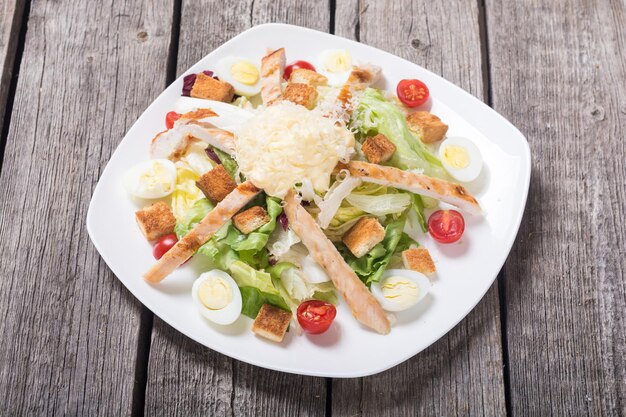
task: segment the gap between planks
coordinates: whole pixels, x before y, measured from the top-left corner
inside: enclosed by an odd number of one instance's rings
[[[145,405],[146,391],[148,379],[148,369],[152,339],[154,319],[154,313],[142,304],[141,311],[136,360],[135,369],[135,373],[131,411],[133,417],[143,417],[145,413]],[[167,60],[166,73],[166,82],[164,88],[167,88],[176,78],[176,71],[178,58],[181,16],[182,6],[182,0],[174,0],[172,14],[172,25],[170,33],[170,43]]]
[[[0,81],[3,82],[4,75],[1,72],[11,67],[10,79],[5,103],[2,103],[3,98],[0,93],[0,106],[5,105],[4,110],[4,117],[0,119],[1,126],[0,133],[0,168],[2,167],[3,159],[9,131],[11,118],[19,73],[25,44],[28,18],[30,13],[30,8],[31,0],[16,1],[16,11],[14,17],[20,21],[19,26],[15,32],[18,32],[17,39],[14,46],[15,50],[12,63],[5,68],[0,68]],[[13,42],[8,38],[7,42],[9,49]],[[7,61],[12,54],[10,51],[7,51]],[[0,92],[4,89],[0,86]]]
[[[509,354],[508,349],[506,295],[504,265],[497,277],[499,299],[500,327],[502,349],[503,373],[503,379],[505,403],[505,408],[507,416],[512,416],[509,365]],[[489,39],[487,8],[484,0],[477,0],[478,4],[478,20],[481,48],[481,52],[483,83],[483,96],[487,105],[492,107],[491,68],[490,62]]]

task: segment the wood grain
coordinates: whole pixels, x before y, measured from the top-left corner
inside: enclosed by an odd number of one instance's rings
[[[334,415],[367,416],[424,415],[453,416],[481,415],[486,416],[506,415],[504,393],[502,355],[497,285],[494,284],[482,301],[461,323],[439,341],[412,359],[384,373],[370,377],[348,380],[332,380],[332,410]],[[338,2],[335,24],[337,34],[377,47],[415,62],[455,83],[479,98],[483,98],[483,79],[477,2],[444,3],[403,0],[372,2]]]
[[[0,195],[11,197],[0,199],[0,251],[2,257],[0,275],[0,415],[127,415],[131,413],[138,334],[140,305],[122,286],[106,266],[89,240],[85,227],[86,212],[93,188],[113,150],[130,125],[163,88],[173,6],[170,0],[127,2],[112,0],[102,2],[34,1],[31,6],[25,45],[0,179]]]
[[[533,157],[533,174],[526,213],[518,241],[505,267],[507,322],[512,412],[514,416],[579,415],[602,416],[626,416],[626,259],[625,254],[626,174],[624,136],[626,129],[626,30],[626,3],[607,0],[592,2],[579,0],[568,2],[487,0],[487,15],[492,84],[493,106],[527,134]]]
[[[25,5],[25,0],[4,0],[0,5],[0,126],[2,128],[5,114],[5,107],[9,90],[17,47],[18,36],[22,23],[22,17]]]
[[[155,318],[148,372],[148,382],[146,390],[146,415],[191,415],[280,416],[284,415],[321,416],[325,414],[326,400],[326,386],[325,379],[299,376],[266,370],[231,359],[194,342],[181,335],[161,320]],[[269,22],[286,22],[322,30],[328,30],[329,14],[329,4],[324,1],[299,2],[294,0],[237,2],[228,8],[221,7],[221,2],[204,0],[193,2],[183,2],[177,71],[178,75],[224,42],[253,25]],[[206,10],[213,11],[207,15]]]

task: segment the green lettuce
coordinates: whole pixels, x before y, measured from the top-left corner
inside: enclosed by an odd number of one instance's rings
[[[237,163],[230,155],[223,151],[215,147],[211,147],[212,149],[219,158],[223,166],[229,174],[229,175],[235,179],[237,178],[239,168]]]
[[[385,236],[383,241],[377,245],[367,254],[360,258],[356,258],[343,243],[335,243],[338,249],[348,264],[356,273],[362,281],[368,285],[374,282],[378,282],[382,276],[393,256],[395,254],[407,249],[412,245],[416,245],[415,241],[403,232],[404,226],[406,221],[404,217],[398,219],[387,224],[385,228]]]
[[[422,232],[426,233],[428,230],[427,221],[425,217],[424,210],[424,206],[425,206],[423,201],[422,196],[414,194],[412,195],[411,206],[414,212],[417,214],[417,218]]]
[[[243,234],[233,226],[231,221],[228,222],[217,231],[212,238],[198,249],[198,253],[208,256],[216,267],[223,270],[228,270],[232,262],[240,260],[258,268],[266,267],[268,255],[265,247],[270,235],[275,230],[277,217],[283,211],[278,199],[266,197],[265,201],[270,221],[255,231],[247,235]],[[183,221],[177,223],[175,229],[176,234],[180,238],[185,235],[213,209],[213,205],[208,199],[204,198],[197,201],[185,214]]]
[[[401,213],[405,211],[411,203],[411,195],[404,193],[400,193],[377,195],[370,195],[356,194],[352,193],[346,197],[346,201],[356,208],[377,216],[383,216],[391,214]]]
[[[427,175],[444,178],[446,174],[440,160],[428,150],[422,141],[414,136],[409,129],[404,115],[397,105],[385,99],[378,90],[367,88],[360,97],[356,111],[353,116],[352,125],[364,136],[380,133],[384,135],[396,145],[396,150],[388,164],[404,170],[421,170]]]
[[[296,306],[303,301],[311,299],[318,299],[336,304],[337,300],[334,290],[336,289],[331,281],[318,283],[310,283],[306,281],[302,275],[298,266],[289,262],[281,262],[267,269],[272,276],[275,283],[279,281],[286,294],[288,299]]]
[[[234,261],[230,266],[230,271],[233,278],[239,287],[242,295],[242,314],[255,319],[262,305],[267,303],[288,311],[292,311],[276,286],[275,286],[270,273],[257,270],[245,263],[240,261]]]

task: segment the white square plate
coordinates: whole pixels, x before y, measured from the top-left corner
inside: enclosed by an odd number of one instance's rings
[[[472,139],[481,150],[485,162],[480,189],[472,189],[485,212],[485,217],[466,217],[466,233],[457,244],[437,245],[426,235],[419,241],[430,250],[438,271],[429,295],[418,307],[400,315],[390,334],[383,336],[368,330],[357,323],[343,302],[339,307],[336,321],[326,334],[315,336],[288,334],[280,345],[257,337],[250,330],[251,320],[242,316],[231,326],[220,328],[209,323],[198,314],[191,300],[191,284],[202,270],[202,256],[197,256],[158,285],[149,285],[141,276],[154,262],[151,245],[144,239],[135,222],[134,213],[139,207],[127,195],[121,183],[123,174],[136,163],[147,159],[149,142],[164,126],[164,117],[181,95],[182,75],[154,101],[127,133],[104,170],[94,192],[87,218],[87,228],[92,241],[107,264],[127,288],[155,314],[179,331],[203,345],[229,356],[255,365],[291,373],[330,377],[357,377],[378,373],[406,360],[435,342],[466,316],[480,300],[493,282],[507,257],[516,236],[523,213],[530,180],[530,153],[526,139],[515,127],[488,106],[458,87],[421,67],[391,54],[350,40],[304,28],[281,24],[267,24],[251,28],[227,42],[190,68],[186,74],[213,68],[219,59],[228,55],[244,56],[259,62],[267,48],[285,47],[288,62],[301,59],[313,62],[321,51],[331,48],[346,48],[356,62],[373,62],[382,67],[384,79],[377,87],[393,91],[398,81],[404,78],[419,78],[429,86],[432,99],[432,111],[450,126],[448,136],[460,135]]]

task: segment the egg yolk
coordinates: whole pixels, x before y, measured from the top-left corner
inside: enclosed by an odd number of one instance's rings
[[[406,278],[399,276],[391,276],[384,281],[381,286],[381,291],[384,298],[396,304],[409,307],[414,304],[417,300],[419,293],[419,289],[414,282]]]
[[[469,156],[466,150],[462,147],[453,145],[448,145],[450,146],[446,146],[443,152],[443,157],[445,161],[453,168],[460,169],[467,167],[469,164]]]
[[[198,296],[202,304],[207,308],[213,310],[220,310],[227,306],[232,300],[233,296],[231,287],[227,281],[220,277],[210,277],[210,278],[201,283],[198,289]]]
[[[335,51],[330,53],[328,57],[324,63],[324,67],[326,71],[334,73],[339,73],[346,72],[351,66],[351,59],[349,53],[346,51]]]
[[[248,62],[244,61],[240,61],[231,66],[230,70],[232,77],[237,81],[243,84],[248,85],[252,85],[256,84],[259,78],[259,72],[256,67],[252,64]]]

